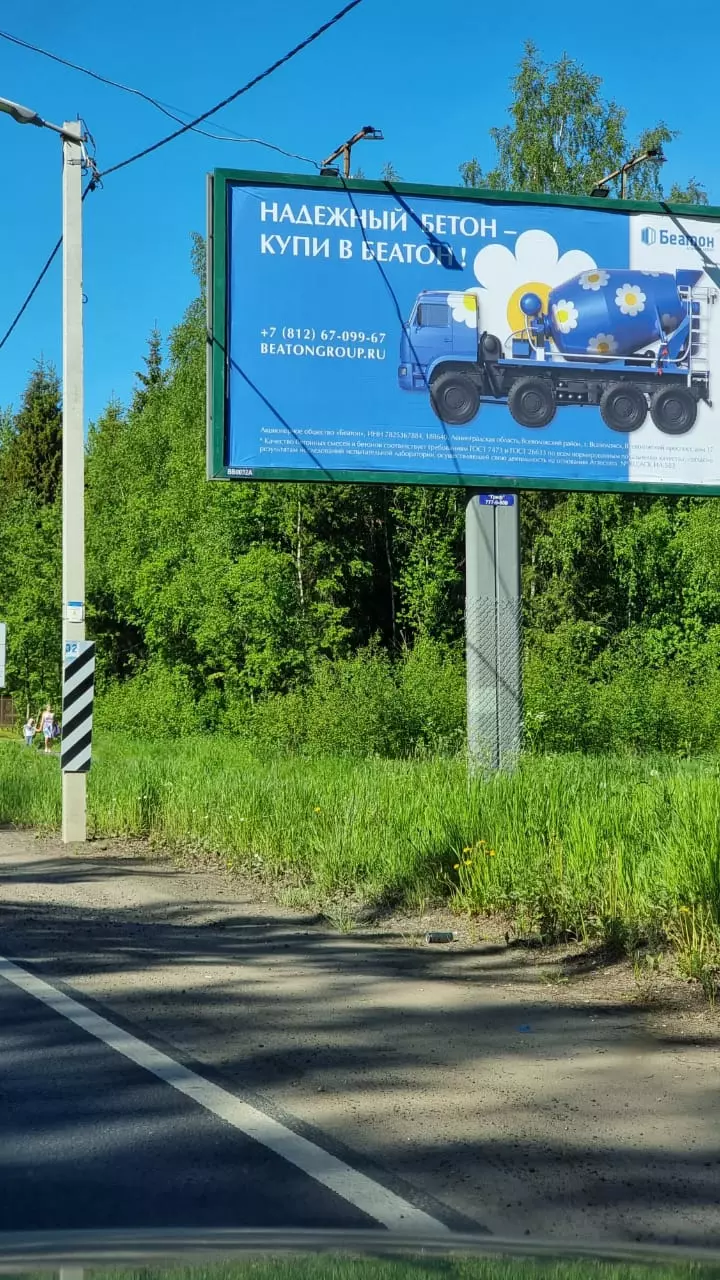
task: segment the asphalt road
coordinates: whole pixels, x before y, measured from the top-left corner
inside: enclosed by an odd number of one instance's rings
[[[378,1224],[258,1143],[252,1141],[47,1007],[0,979],[0,1231],[133,1228],[290,1227],[356,1228]]]
[[[720,1040],[716,1015],[691,1009],[678,1012],[659,994],[646,1006],[638,1004],[632,974],[598,973],[565,985],[549,983],[504,943],[482,942],[445,951],[408,945],[397,925],[378,937],[342,933],[257,897],[257,889],[211,868],[181,868],[119,844],[74,852],[25,832],[0,832],[0,1231],[60,1228],[367,1227],[402,1225],[421,1234],[431,1223],[491,1233],[577,1240],[707,1243],[720,1237],[717,1057]]]

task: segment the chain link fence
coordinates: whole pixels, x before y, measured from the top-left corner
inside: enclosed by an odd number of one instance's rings
[[[522,604],[520,599],[501,600],[488,596],[466,601],[467,693],[468,751],[471,765],[477,769],[511,769],[516,766],[522,745],[523,718],[522,709]]]

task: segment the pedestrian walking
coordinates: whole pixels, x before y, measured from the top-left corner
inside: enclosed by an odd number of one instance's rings
[[[55,719],[52,709],[51,704],[47,704],[42,714],[40,724],[40,730],[44,739],[44,754],[51,754],[53,735],[53,727]]]
[[[27,747],[32,747],[34,742],[35,735],[37,731],[37,724],[34,717],[29,717],[23,727],[24,740]]]

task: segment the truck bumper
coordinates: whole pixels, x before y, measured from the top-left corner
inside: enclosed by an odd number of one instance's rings
[[[427,389],[427,384],[425,372],[422,367],[415,365],[400,365],[398,368],[398,384],[400,389],[408,391],[423,391]]]

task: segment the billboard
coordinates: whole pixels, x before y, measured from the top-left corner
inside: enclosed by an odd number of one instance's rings
[[[720,492],[720,208],[576,199],[216,170],[209,183],[208,292],[209,335],[208,474],[211,478],[450,484],[480,487]]]

